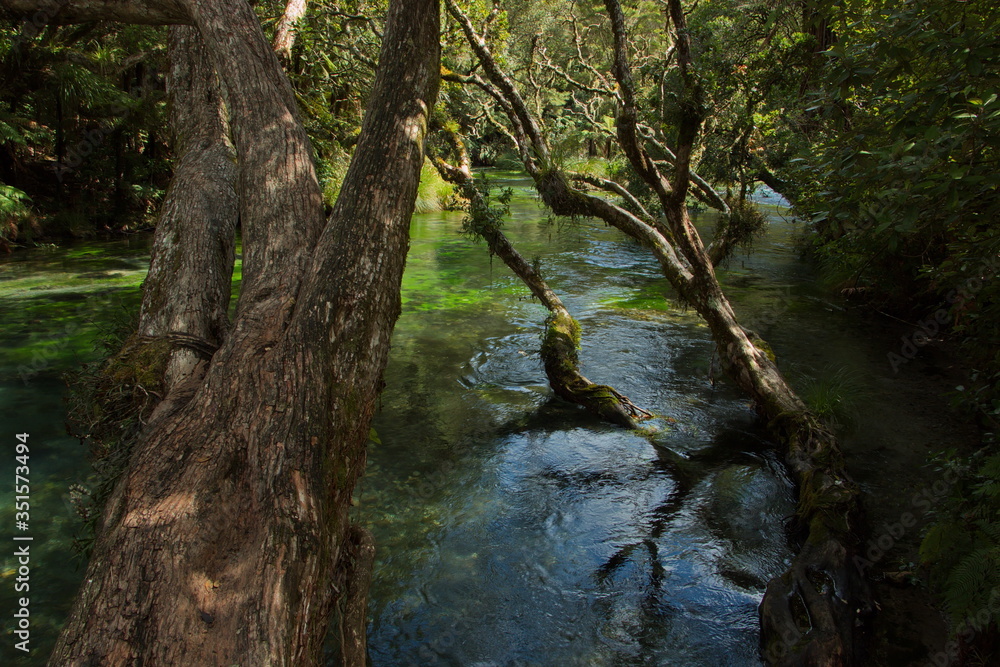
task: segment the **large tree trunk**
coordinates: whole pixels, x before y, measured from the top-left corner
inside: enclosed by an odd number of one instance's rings
[[[171,393],[178,386],[199,381],[213,352],[222,344],[229,326],[229,308],[238,210],[236,153],[229,139],[226,113],[214,66],[209,59],[197,30],[189,25],[170,28],[168,90],[170,101],[170,122],[174,135],[174,151],[178,155],[173,178],[159,215],[151,257],[150,270],[144,283],[143,300],[135,349],[151,345],[166,350],[165,370],[161,389],[166,407],[176,402]]]
[[[348,514],[353,487],[365,464],[365,444],[395,319],[400,311],[399,292],[429,110],[434,104],[439,72],[439,14],[436,0],[397,0],[390,5],[379,69],[359,143],[331,218],[324,227],[319,187],[289,85],[249,6],[241,0],[195,0],[184,3],[224,81],[240,166],[241,215],[244,233],[244,280],[234,324],[191,399],[154,420],[136,446],[125,475],[109,501],[82,591],[49,664],[307,665],[319,663],[327,622],[346,569],[355,566]]]

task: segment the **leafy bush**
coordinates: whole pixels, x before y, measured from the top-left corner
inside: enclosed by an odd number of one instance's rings
[[[428,213],[440,211],[452,208],[452,201],[454,194],[454,187],[443,179],[429,160],[425,159],[421,172],[420,180],[415,205],[415,213]]]
[[[9,248],[10,243],[14,242],[18,237],[23,223],[29,219],[31,211],[27,203],[30,199],[27,194],[16,188],[0,183],[0,248]]]

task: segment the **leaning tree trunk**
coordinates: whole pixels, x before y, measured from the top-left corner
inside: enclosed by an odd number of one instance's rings
[[[475,218],[488,218],[488,203],[483,194],[476,186],[468,154],[461,138],[445,129],[449,134],[450,145],[457,156],[457,166],[449,164],[441,158],[435,160],[436,167],[444,179],[461,187],[470,201],[470,215],[476,234],[485,240],[491,254],[499,257],[549,311],[540,353],[550,386],[557,395],[567,401],[579,405],[604,420],[629,428],[637,428],[637,419],[652,417],[651,413],[638,407],[628,398],[610,386],[594,383],[580,373],[579,350],[581,333],[579,324],[537,270],[515,249],[510,241],[492,220]]]
[[[390,5],[379,69],[357,148],[333,213],[324,227],[319,188],[291,90],[249,6],[241,0],[184,1],[185,20],[196,24],[224,82],[240,168],[239,185],[245,250],[243,287],[232,327],[190,400],[156,419],[142,436],[108,505],[81,592],[49,664],[305,665],[319,663],[329,614],[362,570],[372,551],[347,520],[353,487],[365,464],[365,444],[400,302],[399,293],[428,113],[436,96],[439,71],[439,14],[436,0],[397,0]],[[358,619],[359,594],[348,594],[347,617]],[[84,16],[83,8],[97,3],[86,2],[72,8],[71,16]],[[138,11],[118,1],[126,18]]]
[[[761,607],[763,654],[774,664],[853,665],[859,633],[855,631],[871,608],[866,583],[851,561],[857,548],[860,519],[859,491],[845,473],[843,458],[835,439],[808,410],[779,373],[766,343],[740,325],[714,273],[713,258],[722,258],[718,248],[705,248],[686,211],[686,197],[692,177],[690,164],[701,122],[703,100],[693,68],[690,43],[680,0],[669,0],[666,4],[676,35],[677,56],[682,83],[678,143],[669,180],[645,150],[638,136],[638,117],[632,79],[626,55],[628,41],[623,13],[617,0],[605,0],[614,38],[614,75],[618,85],[617,100],[620,106],[617,125],[619,145],[637,173],[658,197],[665,220],[645,219],[608,201],[573,188],[568,175],[552,162],[541,126],[522,99],[514,82],[502,69],[455,0],[445,0],[449,12],[460,25],[487,78],[449,74],[449,80],[475,85],[492,97],[509,119],[512,137],[543,201],[558,215],[596,216],[650,247],[676,291],[708,322],[728,375],[748,394],[785,448],[786,461],[799,490],[798,524],[806,538],[788,573],[770,583]],[[720,238],[716,243],[725,246],[730,239]]]

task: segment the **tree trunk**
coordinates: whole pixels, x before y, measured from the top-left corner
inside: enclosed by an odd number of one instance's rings
[[[550,287],[538,271],[525,260],[499,228],[489,220],[477,220],[475,227],[477,234],[485,240],[491,254],[499,256],[550,312],[540,352],[550,386],[557,395],[569,402],[579,405],[604,420],[629,428],[637,428],[636,419],[652,417],[650,413],[634,405],[631,400],[610,386],[595,384],[581,374],[579,368],[580,325],[572,316],[559,297]],[[446,129],[453,152],[457,155],[457,166],[450,165],[440,158],[434,161],[443,179],[461,187],[470,200],[470,216],[484,217],[489,204],[476,186],[469,157],[463,141],[455,133]]]
[[[145,281],[138,333],[140,343],[151,345],[167,344],[168,353],[163,380],[164,409],[174,404],[173,389],[191,380],[197,382],[203,376],[207,361],[224,340],[229,324],[228,310],[230,299],[238,210],[236,153],[228,137],[229,130],[218,78],[196,28],[186,26],[171,27],[169,37],[170,68],[168,76],[171,127],[174,134],[174,151],[179,155],[170,187],[162,205],[152,248],[150,271]]]
[[[240,167],[241,216],[244,232],[244,281],[233,326],[191,398],[151,423],[135,448],[127,470],[109,502],[80,595],[49,664],[307,665],[319,663],[328,618],[339,596],[333,585],[348,564],[341,558],[350,551],[348,512],[354,484],[365,465],[365,445],[395,320],[400,310],[399,292],[429,110],[435,102],[439,71],[439,13],[436,0],[396,0],[390,5],[379,68],[358,146],[330,220],[323,226],[319,188],[290,88],[249,6],[241,0],[194,0],[184,3],[224,81]]]
[[[290,63],[292,58],[292,52],[297,36],[298,25],[305,15],[307,6],[307,0],[288,0],[283,14],[278,23],[274,41],[274,50],[286,64]]]

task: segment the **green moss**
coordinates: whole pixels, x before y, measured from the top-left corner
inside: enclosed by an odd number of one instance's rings
[[[772,362],[776,362],[776,357],[774,352],[770,345],[760,336],[754,335],[751,338],[751,343],[759,350],[764,353],[767,358]]]
[[[110,360],[105,372],[108,380],[124,385],[130,384],[142,386],[148,390],[160,388],[173,345],[165,340],[143,341],[133,337],[118,355]]]
[[[577,354],[580,344],[581,330],[578,322],[567,314],[562,313],[551,316],[547,321],[547,325],[541,348],[541,355],[547,370],[551,374],[554,370],[560,375],[577,372],[579,363]]]

